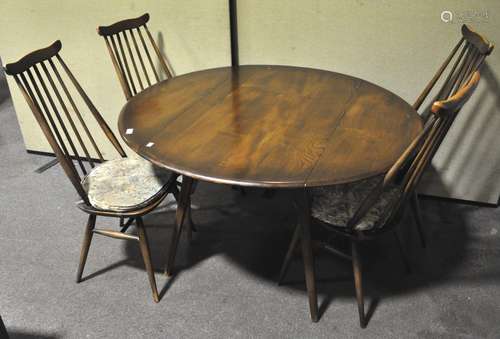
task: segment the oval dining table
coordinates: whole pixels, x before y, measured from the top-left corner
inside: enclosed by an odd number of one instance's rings
[[[178,76],[161,82],[145,90],[128,101],[121,111],[118,123],[119,132],[126,144],[139,155],[157,165],[171,170],[183,176],[176,216],[176,224],[166,269],[168,275],[172,274],[176,251],[185,218],[190,207],[190,198],[194,179],[217,183],[258,187],[292,189],[298,203],[299,220],[309,217],[307,187],[331,185],[353,182],[385,173],[422,128],[422,122],[418,114],[407,102],[384,88],[355,77],[323,70],[290,66],[250,65],[205,70]],[[318,320],[318,311],[309,223],[302,227],[302,249],[311,316],[314,322]]]

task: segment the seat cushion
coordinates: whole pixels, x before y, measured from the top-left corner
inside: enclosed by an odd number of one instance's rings
[[[129,157],[112,160],[103,163],[94,168],[81,182],[88,195],[89,201],[92,206],[98,209],[117,211],[127,211],[143,207],[163,193],[162,189],[167,183],[171,175],[170,171],[156,166],[144,159],[140,158],[133,158]]]
[[[383,180],[383,175],[371,178],[352,183],[313,188],[311,192],[312,198],[311,212],[313,217],[325,223],[339,227],[346,227],[348,223],[369,193]],[[400,196],[400,191],[397,186],[393,186],[384,191],[376,202],[372,207],[353,229],[359,231],[366,231],[383,225],[388,217],[389,213],[384,213]]]

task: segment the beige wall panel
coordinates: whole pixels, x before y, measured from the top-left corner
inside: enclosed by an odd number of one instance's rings
[[[227,0],[158,0],[124,1],[114,0],[58,1],[2,0],[0,22],[0,56],[4,63],[15,61],[30,51],[47,46],[57,39],[61,40],[63,44],[61,54],[86,91],[111,127],[115,130],[118,115],[125,99],[115,73],[103,39],[96,34],[97,25],[107,25],[119,20],[138,16],[149,11],[151,18],[148,26],[153,36],[163,48],[177,75],[197,70],[230,65],[229,25]],[[49,146],[15,84],[12,78],[8,77],[9,85],[26,147],[30,150],[43,151],[51,151]],[[98,135],[106,158],[116,158],[116,151]],[[95,123],[90,129],[97,131]]]
[[[412,103],[459,39],[461,22],[466,21],[493,41],[500,44],[500,0],[470,1],[445,0],[441,1],[427,1],[303,0],[238,0],[238,21],[240,56],[240,64],[280,64],[306,66],[330,70],[357,76],[385,87]],[[478,92],[462,112],[433,162],[433,166],[420,191],[433,195],[491,203],[497,203],[500,190],[500,131],[500,47],[488,60]],[[455,14],[453,22],[445,23],[439,18],[442,10],[449,10]],[[469,13],[479,15],[472,18]]]
[[[238,9],[240,60],[241,64],[282,64],[306,66],[332,70],[357,76],[385,87],[412,103],[459,37],[460,24],[464,19],[495,42],[500,43],[500,0],[475,1],[428,1],[272,0],[238,0]],[[95,32],[96,26],[147,12],[151,14],[150,28],[155,38],[159,38],[177,74],[230,64],[230,56],[227,0],[147,1],[23,1],[3,0],[0,21],[0,56],[5,63],[17,59],[29,51],[49,44],[57,38],[63,41],[62,54],[110,125],[115,128],[117,115],[125,101],[114,72],[103,41]],[[500,137],[500,87],[498,79],[500,75],[500,51],[496,50],[488,60],[478,92],[462,112],[434,161],[430,172],[421,188],[422,192],[434,195],[492,203],[497,203],[500,187],[500,153],[496,150]],[[13,82],[8,79],[26,146],[30,150],[51,151]],[[448,9],[455,14],[455,22],[445,23],[440,20],[440,12]],[[467,18],[468,13],[482,14],[487,13],[488,17]],[[108,146],[104,151],[109,159],[116,155]]]

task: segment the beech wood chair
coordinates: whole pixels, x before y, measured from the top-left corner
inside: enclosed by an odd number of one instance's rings
[[[413,105],[417,111],[421,108],[423,103],[428,100],[432,103],[439,100],[445,100],[456,94],[458,90],[475,71],[480,69],[483,64],[486,57],[493,51],[494,45],[483,36],[475,31],[468,25],[464,24],[461,28],[462,37],[454,47],[448,56],[419,96]],[[423,230],[423,225],[417,191],[415,191],[410,198],[411,208],[417,227],[420,237],[422,247],[426,247],[426,242]],[[439,139],[441,143],[455,120],[451,119],[440,133]],[[426,107],[421,113],[424,118],[430,117],[430,107]],[[433,154],[437,151],[437,147]]]
[[[312,219],[330,231],[350,239],[351,256],[326,244],[320,244],[322,248],[342,257],[352,260],[360,324],[362,328],[366,327],[364,308],[364,297],[362,285],[362,268],[359,250],[360,242],[372,239],[390,231],[395,235],[405,267],[409,271],[409,264],[406,258],[397,227],[404,213],[407,200],[411,197],[418,182],[439,144],[441,133],[473,93],[480,78],[479,72],[476,71],[468,82],[449,99],[435,102],[431,110],[432,114],[427,120],[422,131],[410,144],[386,174],[353,183],[315,188],[308,190],[308,196],[302,204],[298,203],[298,208],[305,208]],[[309,229],[310,218],[303,218],[298,222],[280,272],[279,285],[283,281],[289,266],[294,251],[302,237],[306,236],[302,229]],[[316,291],[309,291],[309,299],[312,321],[318,321]],[[304,259],[306,279],[314,279],[314,268],[308,266]],[[304,244],[311,244],[307,239],[302,242],[302,255],[313,253],[310,248],[304,250]]]
[[[97,29],[98,34],[104,38],[106,45],[119,80],[126,98],[128,100],[141,91],[155,83],[160,82],[162,74],[167,78],[173,78],[173,72],[169,67],[168,63],[155,42],[146,24],[151,16],[147,13],[139,17],[120,21],[108,26],[99,26]],[[157,70],[153,62],[150,51],[152,49],[159,62],[159,70]],[[146,63],[144,60],[143,55],[145,55]]]
[[[98,34],[103,37],[105,42],[114,67],[126,99],[128,100],[145,89],[162,80],[162,76],[166,79],[172,78],[174,74],[167,61],[154,40],[147,26],[150,17],[147,12],[140,17],[122,20],[107,26],[99,26],[97,29]],[[192,240],[192,232],[197,230],[192,219],[191,207],[189,207],[186,218],[187,224],[186,230],[188,239]],[[156,69],[152,55],[156,55],[156,59],[159,63],[159,70]],[[193,193],[196,186],[196,181],[193,186]]]
[[[48,47],[37,50],[25,56],[18,61],[5,65],[5,72],[13,77],[34,115],[64,171],[82,200],[76,206],[89,215],[84,235],[76,281],[81,283],[83,271],[93,235],[98,234],[114,238],[138,241],[155,302],[159,300],[150,254],[149,246],[143,222],[142,216],[153,210],[169,193],[177,194],[176,176],[169,171],[155,166],[142,158],[128,158],[112,131],[94,105],[59,54],[62,46],[59,40]],[[121,158],[104,162],[104,158],[94,138],[95,133],[90,131],[84,118],[86,112],[78,108],[77,102],[83,101],[97,123]],[[128,224],[123,224],[120,231],[95,228],[97,216],[129,218]],[[131,220],[136,220],[138,235],[126,233]]]

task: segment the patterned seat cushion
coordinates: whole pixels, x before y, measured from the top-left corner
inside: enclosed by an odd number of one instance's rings
[[[348,222],[352,218],[362,202],[383,178],[381,175],[376,177],[367,179],[352,183],[314,188],[311,193],[312,197],[311,213],[313,217],[325,223],[340,227],[346,227]],[[397,200],[400,195],[400,190],[396,185],[383,192],[378,200],[354,228],[356,231],[366,231],[383,225],[388,216],[385,212],[389,206]]]
[[[126,211],[142,207],[152,200],[158,197],[162,189],[167,183],[171,175],[171,171],[155,166],[150,162],[141,158],[133,158],[129,157],[112,160],[103,163],[96,167],[82,180],[82,184],[88,195],[89,201],[92,206],[99,209],[118,211]]]

